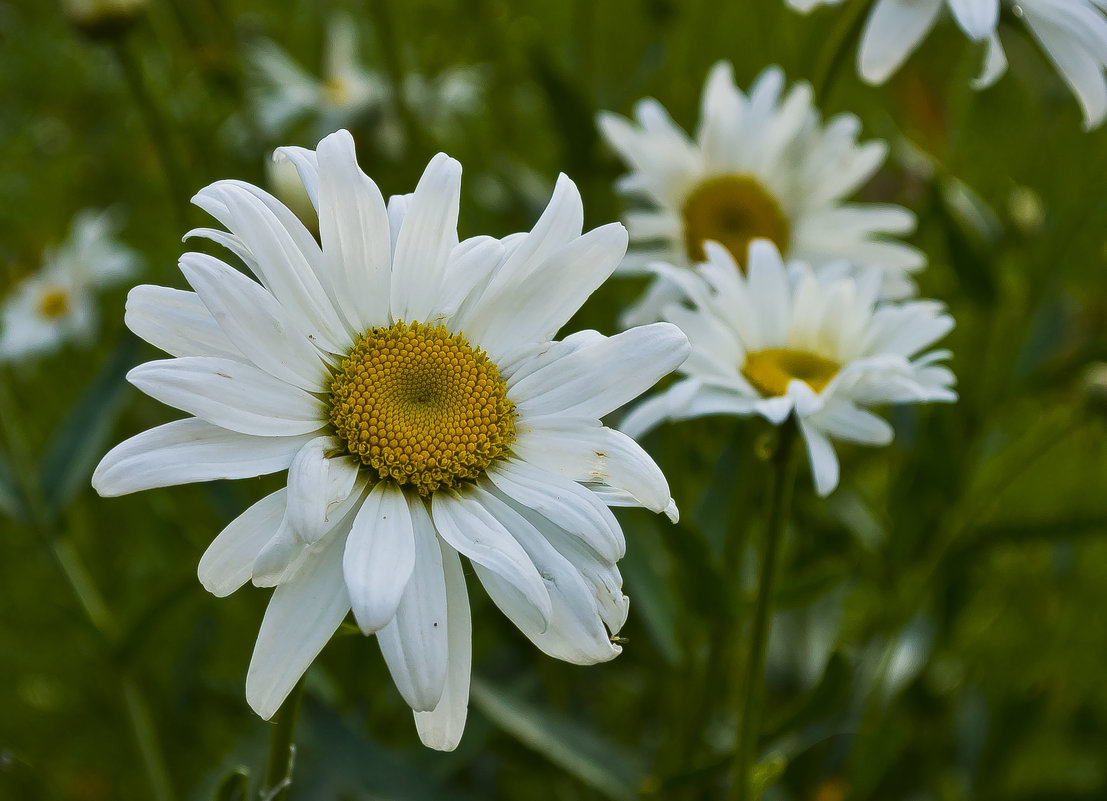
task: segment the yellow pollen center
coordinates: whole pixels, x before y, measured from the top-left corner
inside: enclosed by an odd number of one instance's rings
[[[686,251],[691,262],[702,262],[706,260],[703,244],[707,240],[717,241],[727,249],[741,267],[745,269],[749,244],[755,237],[772,240],[783,254],[790,242],[790,223],[775,199],[752,177],[745,175],[728,175],[710,179],[695,189],[684,204],[683,211]]]
[[[768,349],[748,354],[741,370],[744,377],[765,397],[785,395],[789,384],[792,380],[801,380],[817,393],[822,392],[838,372],[840,366],[833,361],[808,352],[785,349]]]
[[[48,319],[57,319],[65,315],[70,310],[70,297],[68,291],[62,288],[53,287],[46,290],[39,296],[37,310],[40,315]]]
[[[458,482],[477,478],[505,449],[514,438],[514,406],[507,398],[507,385],[485,353],[443,327],[399,321],[390,327],[373,328],[356,339],[354,346],[332,379],[329,418],[347,451],[358,459],[381,480],[391,479],[402,485],[411,485],[424,497],[442,486],[454,487]]]

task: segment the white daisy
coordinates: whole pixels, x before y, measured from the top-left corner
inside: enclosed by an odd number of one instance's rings
[[[713,241],[706,245],[708,260],[693,272],[667,265],[655,266],[663,278],[677,285],[692,306],[670,304],[663,315],[686,331],[694,349],[681,370],[686,377],[633,410],[620,428],[635,437],[665,420],[678,420],[714,414],[759,415],[778,425],[794,414],[806,443],[816,489],[822,497],[838,485],[839,465],[830,439],[873,445],[888,444],[894,434],[889,424],[865,408],[876,405],[955,400],[953,373],[936,363],[950,356],[946,350],[918,354],[944,335],[954,324],[939,302],[877,303],[879,277],[871,272],[837,278],[817,277],[807,264],[793,262],[786,268],[772,242],[756,239],[750,247],[745,275],[727,250]]]
[[[640,271],[656,259],[683,266],[704,260],[704,243],[712,239],[727,247],[742,266],[750,240],[760,237],[772,240],[784,254],[820,266],[828,261],[844,259],[859,266],[879,268],[884,276],[883,295],[897,298],[915,292],[910,274],[925,265],[921,252],[886,236],[910,233],[916,223],[912,213],[896,205],[847,203],[843,200],[873,175],[888,151],[881,140],[858,145],[859,119],[843,113],[821,125],[809,85],[798,83],[782,97],[785,76],[776,66],[763,71],[747,96],[735,86],[731,64],[722,61],[711,69],[703,93],[700,124],[693,142],[655,99],[644,99],[634,107],[638,126],[615,114],[602,111],[597,120],[602,133],[632,169],[618,184],[625,193],[646,197],[654,209],[629,213],[625,219],[633,242],[643,247],[624,264],[624,272]],[[660,294],[664,285],[655,285],[628,320],[648,320],[672,296]]]
[[[139,260],[135,252],[115,239],[119,225],[110,212],[86,209],[75,215],[66,239],[57,248],[45,254],[42,268],[14,286],[0,308],[0,361],[20,359],[53,351],[70,339],[88,345],[95,334],[98,318],[95,300],[95,291],[124,281],[137,271]]]
[[[133,384],[157,399],[195,415],[140,434],[111,450],[94,473],[93,484],[102,495],[117,495],[153,487],[288,471],[288,486],[254,504],[219,535],[200,561],[200,580],[220,597],[248,581],[276,588],[261,627],[246,683],[247,700],[260,716],[271,716],[350,610],[365,633],[375,632],[397,688],[412,708],[424,743],[443,750],[456,746],[465,719],[470,673],[470,616],[459,553],[466,556],[493,601],[544,653],[582,665],[611,659],[621,650],[611,640],[628,613],[617,564],[624,540],[609,505],[635,505],[676,516],[664,475],[633,440],[598,419],[637,396],[687,357],[687,339],[665,322],[607,337],[586,330],[553,342],[552,336],[611,273],[626,251],[626,231],[616,223],[582,234],[583,209],[575,185],[562,175],[544,214],[529,233],[457,241],[461,166],[442,154],[432,159],[413,195],[392,197],[387,207],[377,187],[357,166],[352,137],[343,130],[321,141],[316,151],[285,147],[280,153],[295,163],[319,214],[321,247],[289,210],[255,186],[226,180],[203,189],[193,200],[229,229],[193,231],[225,245],[245,262],[261,283],[200,252],[184,254],[180,266],[195,293],[145,285],[131,291],[126,318],[131,330],[176,358],[142,364],[128,375]]]
[[[1004,6],[1024,22],[1071,89],[1082,107],[1085,129],[1095,128],[1107,118],[1107,25],[1106,0],[993,0],[878,0],[870,13],[863,32],[857,60],[859,74],[869,83],[880,84],[887,80],[923,41],[935,24],[943,8],[948,8],[959,27],[971,40],[987,45],[983,69],[973,85],[980,89],[991,85],[1006,71],[1007,61],[997,31],[1000,9]],[[843,0],[785,0],[795,9],[806,12],[819,5],[839,5]]]

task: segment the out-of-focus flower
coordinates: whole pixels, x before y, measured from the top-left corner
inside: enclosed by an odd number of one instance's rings
[[[888,151],[881,140],[858,145],[859,119],[843,113],[821,124],[808,84],[797,84],[782,97],[785,76],[774,66],[762,73],[746,96],[734,84],[731,64],[722,61],[712,68],[704,88],[700,123],[694,142],[676,125],[658,102],[648,98],[635,105],[636,126],[621,116],[602,111],[597,120],[602,133],[633,170],[618,183],[624,193],[645,197],[655,208],[625,215],[632,242],[642,246],[625,263],[623,272],[642,272],[654,259],[685,266],[704,260],[704,243],[713,240],[728,248],[739,267],[744,267],[748,245],[754,238],[769,238],[786,256],[806,260],[818,269],[828,261],[844,259],[855,266],[878,268],[883,276],[882,295],[901,298],[916,291],[910,274],[925,265],[923,253],[887,236],[910,233],[915,227],[914,214],[897,205],[848,203],[843,200],[874,174]],[[657,310],[673,297],[669,283],[655,283],[640,304],[625,317],[628,322],[656,319]]]
[[[146,10],[149,0],[64,0],[62,6],[64,14],[71,24],[81,32],[93,38],[108,38],[118,35],[128,29]]]
[[[88,345],[95,334],[98,318],[95,300],[95,291],[124,281],[137,271],[139,260],[135,252],[114,238],[119,226],[110,212],[85,209],[74,217],[68,236],[57,249],[46,252],[42,268],[15,285],[0,307],[0,361],[18,360],[54,350],[69,339]]]
[[[308,73],[274,42],[262,40],[254,45],[251,54],[256,80],[254,95],[259,124],[270,136],[282,136],[295,121],[315,115],[320,134],[364,120],[370,121],[375,144],[387,157],[396,158],[402,154],[405,145],[392,85],[383,73],[365,67],[359,59],[356,27],[352,18],[337,14],[328,25],[322,77],[316,78]],[[437,138],[447,139],[458,116],[472,112],[480,103],[483,90],[482,69],[475,67],[454,67],[432,78],[411,72],[405,76],[403,84],[404,99],[419,123]]]
[[[1071,89],[1082,107],[1086,130],[1100,125],[1107,116],[1107,19],[1104,15],[1107,5],[1100,0],[918,0],[877,0],[866,23],[858,53],[857,68],[862,78],[872,84],[880,84],[887,80],[923,41],[935,24],[943,8],[948,7],[958,25],[969,38],[986,46],[984,65],[973,85],[978,88],[988,87],[1006,72],[1007,62],[997,31],[1000,10],[1004,4],[1024,22]],[[820,5],[839,5],[843,0],[785,0],[790,6],[805,13]]]
[[[324,139],[315,151],[284,147],[280,152],[295,164],[320,217],[320,245],[286,207],[256,187],[233,180],[212,184],[193,199],[231,231],[199,230],[242,258],[260,284],[213,257],[188,252],[180,263],[195,293],[145,285],[130,292],[126,320],[133,331],[176,358],[139,365],[128,378],[148,395],[194,415],[139,434],[106,454],[92,480],[101,495],[117,495],[160,486],[288,471],[287,486],[250,507],[218,536],[201,559],[199,574],[205,587],[222,597],[247,582],[276,588],[263,621],[246,682],[247,701],[263,718],[271,716],[350,610],[364,633],[376,632],[387,664],[427,746],[451,750],[460,738],[468,705],[472,629],[460,553],[500,609],[546,654],[582,665],[607,660],[621,651],[611,640],[628,613],[616,562],[624,552],[623,535],[608,506],[632,505],[677,515],[663,474],[632,438],[602,425],[599,418],[636,397],[686,358],[689,343],[676,327],[663,322],[608,337],[586,330],[555,342],[551,338],[620,262],[627,244],[624,227],[612,223],[582,235],[583,208],[574,184],[562,176],[545,211],[530,233],[457,241],[461,165],[441,153],[430,162],[414,193],[385,200],[356,162],[352,137],[343,130]]]
[[[937,301],[878,302],[879,275],[873,271],[835,279],[817,277],[808,265],[795,261],[786,268],[772,242],[756,239],[750,246],[746,273],[741,272],[728,250],[711,241],[705,247],[708,260],[695,271],[659,264],[654,267],[660,277],[676,285],[693,308],[675,302],[664,309],[664,317],[682,327],[692,343],[692,354],[681,369],[686,378],[635,408],[620,428],[634,437],[662,422],[716,414],[760,415],[777,425],[794,415],[806,443],[816,489],[824,497],[838,485],[839,465],[831,439],[871,445],[888,444],[894,433],[889,424],[866,408],[875,405],[955,400],[953,373],[937,363],[949,356],[948,350],[918,354],[952,329],[953,321]]]

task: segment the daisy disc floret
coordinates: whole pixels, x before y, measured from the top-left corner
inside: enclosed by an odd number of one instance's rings
[[[193,198],[227,228],[192,231],[228,247],[258,280],[209,255],[186,253],[179,264],[194,292],[140,285],[128,297],[126,320],[131,330],[174,357],[137,366],[127,377],[146,394],[193,415],[139,434],[106,454],[92,480],[102,495],[117,495],[154,487],[288,471],[287,486],[257,502],[220,532],[199,563],[199,579],[215,595],[227,595],[248,581],[274,588],[246,679],[246,699],[262,717],[271,716],[349,612],[364,632],[376,634],[385,660],[427,746],[455,748],[464,726],[469,693],[471,624],[462,556],[497,606],[546,654],[582,665],[612,659],[621,649],[613,640],[628,610],[617,563],[624,551],[623,535],[609,505],[634,505],[677,516],[664,475],[632,438],[604,426],[599,419],[635,398],[686,358],[690,345],[676,326],[661,322],[611,336],[583,330],[556,341],[554,336],[625,255],[626,231],[617,223],[582,233],[583,211],[576,187],[563,175],[533,230],[503,238],[457,239],[461,166],[441,153],[430,162],[414,193],[385,199],[357,164],[351,135],[339,130],[315,149],[285,148],[319,214],[319,241],[275,198],[250,184],[222,180]]]
[[[939,363],[950,355],[947,351],[925,351],[952,328],[953,321],[937,301],[879,302],[879,276],[872,272],[819,276],[802,261],[785,265],[772,242],[755,239],[748,252],[747,269],[743,274],[725,247],[711,241],[706,247],[708,260],[693,271],[664,264],[654,265],[660,280],[668,281],[685,302],[668,304],[662,314],[689,334],[693,352],[680,370],[684,377],[663,393],[643,402],[625,419],[621,430],[636,437],[662,422],[718,414],[759,415],[778,425],[793,415],[805,440],[817,493],[825,497],[839,482],[839,465],[831,440],[871,445],[888,444],[894,434],[889,424],[870,410],[870,406],[955,400],[953,373]]]
[[[880,271],[882,297],[903,297],[915,293],[911,274],[924,266],[921,252],[892,238],[913,231],[916,219],[906,208],[888,204],[846,203],[846,199],[875,173],[888,151],[883,141],[856,142],[861,123],[853,115],[840,114],[822,123],[809,86],[801,82],[785,92],[783,72],[772,66],[755,79],[748,95],[735,86],[731,64],[721,61],[710,70],[703,92],[700,124],[693,139],[677,126],[657,100],[645,99],[634,106],[635,122],[604,111],[597,120],[604,137],[632,170],[619,181],[620,191],[645,201],[647,207],[629,212],[625,219],[635,248],[621,268],[625,274],[647,272],[649,263],[658,260],[686,267],[705,260],[704,243],[714,240],[728,249],[739,269],[745,269],[749,243],[757,238],[770,239],[785,256],[805,260],[818,269],[828,262],[845,260],[861,268]],[[673,298],[664,284],[654,284],[640,304],[627,315],[628,322],[656,319],[658,309]]]

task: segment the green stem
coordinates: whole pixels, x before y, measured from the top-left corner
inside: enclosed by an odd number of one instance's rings
[[[295,752],[294,734],[303,693],[304,680],[302,676],[278,711],[272,724],[267,766],[263,784],[260,793],[261,801],[281,801],[286,798],[288,791],[291,786]]]
[[[855,0],[844,13],[830,38],[830,42],[817,74],[820,76],[815,88],[815,103],[824,105],[829,93],[846,60],[848,53],[854,50],[859,39],[864,22],[867,17],[866,12],[872,4],[869,0]]]
[[[739,718],[734,766],[734,780],[728,797],[737,801],[747,801],[751,796],[751,773],[759,732],[759,717],[773,595],[780,549],[788,521],[795,478],[796,464],[794,443],[798,433],[798,423],[791,416],[780,428],[778,442],[772,457],[772,485],[769,512],[748,658],[738,686],[744,694]]]
[[[171,801],[174,797],[165,762],[158,744],[158,738],[149,706],[135,679],[125,671],[121,680],[124,700],[128,717],[155,801]]]
[[[112,50],[126,83],[145,126],[152,146],[161,165],[172,207],[178,218],[178,225],[188,228],[188,208],[186,200],[189,196],[188,187],[173,147],[170,127],[163,118],[162,113],[153,94],[147,88],[141,67],[131,52],[126,37],[115,37],[111,43]]]

